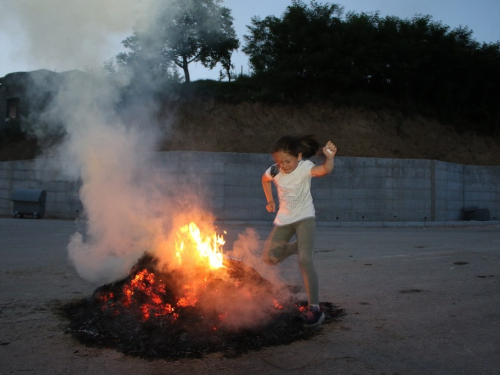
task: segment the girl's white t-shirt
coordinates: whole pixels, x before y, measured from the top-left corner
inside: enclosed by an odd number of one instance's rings
[[[316,165],[308,160],[301,160],[295,170],[287,174],[280,170],[277,163],[266,170],[265,174],[273,180],[277,189],[279,201],[279,209],[274,221],[274,225],[281,226],[293,223],[303,219],[315,217],[315,210],[312,197],[310,190],[312,176],[311,169]]]

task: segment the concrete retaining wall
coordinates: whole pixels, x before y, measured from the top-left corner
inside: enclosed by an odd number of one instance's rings
[[[458,221],[463,219],[463,209],[470,207],[489,210],[491,220],[500,220],[500,167],[470,166],[427,160],[391,159],[350,157],[336,157],[334,171],[330,176],[314,179],[312,190],[319,222],[413,222]],[[215,153],[204,152],[159,152],[154,160],[160,170],[172,177],[172,183],[165,186],[165,194],[178,195],[194,186],[204,196],[208,206],[220,221],[272,221],[274,214],[267,213],[261,185],[261,177],[266,168],[272,164],[272,158],[266,154]],[[12,192],[17,188],[35,188],[47,190],[46,216],[64,218],[75,218],[82,212],[82,206],[77,194],[82,183],[64,180],[58,172],[44,167],[47,163],[28,161],[0,162],[0,215],[13,215]]]

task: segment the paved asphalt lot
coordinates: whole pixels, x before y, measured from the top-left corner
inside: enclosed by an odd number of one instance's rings
[[[174,361],[159,360],[149,361],[124,355],[111,349],[100,349],[85,347],[64,332],[67,323],[53,313],[54,304],[89,295],[98,286],[82,280],[68,262],[66,248],[69,238],[75,231],[75,223],[68,221],[0,218],[0,374],[324,374],[500,374],[500,225],[488,225],[408,228],[318,227],[315,262],[320,278],[320,298],[343,307],[347,314],[340,321],[324,326],[319,334],[308,340],[247,353],[235,358],[228,358],[216,353],[203,358]],[[288,282],[302,285],[295,259],[289,259],[279,266],[282,277]],[[243,225],[221,225],[227,232],[227,246],[248,228]],[[253,227],[264,239],[271,227],[262,225]]]

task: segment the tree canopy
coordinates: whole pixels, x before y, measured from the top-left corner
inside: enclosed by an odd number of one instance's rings
[[[451,28],[427,15],[416,15],[408,20],[392,16],[383,17],[377,12],[345,12],[341,5],[328,3],[320,4],[314,0],[307,4],[300,0],[293,0],[281,16],[253,17],[244,38],[243,52],[248,55],[252,73],[238,78],[244,96],[259,97],[259,90],[269,98],[292,100],[361,97],[369,95],[400,106],[405,111],[415,111],[427,114],[458,125],[464,120],[475,125],[479,131],[500,135],[500,43],[480,43],[473,39],[471,30],[467,27]],[[145,26],[138,25],[132,35],[122,42],[131,51],[117,56],[117,64],[155,82],[160,77],[176,78],[176,68],[182,68],[186,82],[190,82],[189,63],[198,62],[212,70],[220,62],[231,81],[231,54],[240,46],[233,27],[233,19],[229,9],[221,5],[222,0],[170,0],[162,2],[156,18]]]
[[[223,0],[172,0],[163,3],[158,10],[158,16],[153,20],[149,20],[146,26],[136,26],[133,35],[123,41],[124,46],[132,51],[117,55],[117,61],[119,65],[139,71],[146,69],[153,74],[171,74],[173,66],[183,69],[185,82],[190,82],[189,64],[193,62],[200,62],[203,66],[213,69],[219,62],[229,74],[233,66],[231,62],[231,54],[240,46],[233,27],[233,18],[229,9],[221,5]]]
[[[402,19],[392,16],[381,17],[378,13],[361,13],[349,12],[344,15],[344,8],[335,4],[319,4],[314,0],[308,5],[299,0],[293,0],[281,17],[269,16],[263,19],[255,16],[248,27],[249,35],[244,36],[245,44],[242,50],[248,55],[254,78],[261,77],[263,83],[278,88],[290,95],[328,95],[328,93],[367,92],[391,98],[408,107],[427,108],[442,116],[451,119],[461,116],[486,124],[486,130],[500,131],[500,89],[500,42],[488,44],[475,41],[469,28],[461,27],[454,29],[435,21],[428,15],[417,15],[410,19]]]

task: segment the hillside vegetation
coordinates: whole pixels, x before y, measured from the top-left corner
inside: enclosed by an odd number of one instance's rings
[[[308,103],[297,105],[246,101],[232,102],[208,96],[199,96],[188,99],[164,102],[160,122],[166,124],[163,139],[159,141],[159,151],[173,150],[250,153],[267,153],[272,142],[282,134],[313,134],[321,141],[332,140],[339,148],[338,156],[427,159],[477,165],[500,165],[500,143],[498,139],[469,132],[459,132],[455,126],[416,114],[406,115],[396,109],[370,109],[359,106],[336,105],[332,102]],[[2,143],[0,147],[0,160],[33,159],[44,150],[34,139],[23,138]]]
[[[185,150],[254,153],[266,153],[275,139],[284,134],[313,134],[321,141],[331,140],[339,147],[338,156],[426,159],[437,160],[463,164],[488,165],[500,165],[500,143],[498,139],[466,132],[460,133],[452,126],[418,115],[406,116],[395,110],[384,109],[378,110],[347,106],[337,107],[330,103],[314,104],[305,104],[300,106],[244,102],[237,104],[218,101],[211,99],[197,99],[178,107],[170,136],[162,143],[161,150]]]

